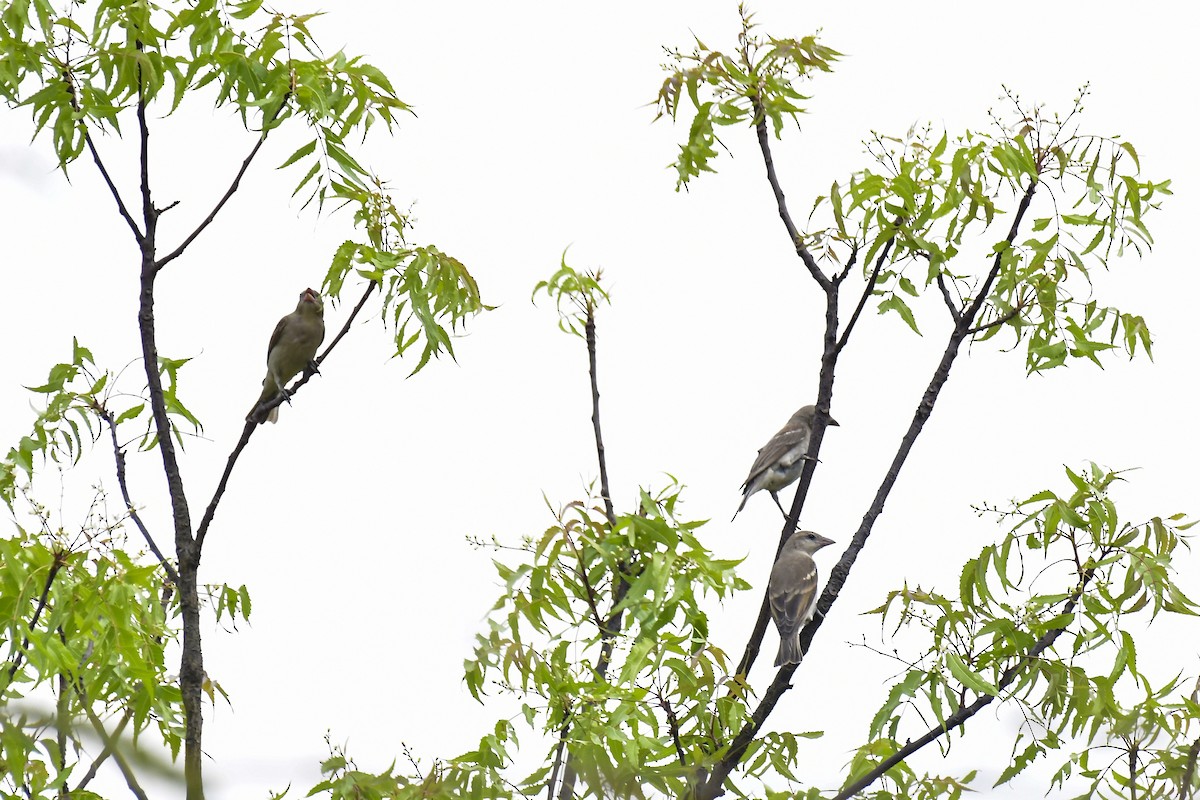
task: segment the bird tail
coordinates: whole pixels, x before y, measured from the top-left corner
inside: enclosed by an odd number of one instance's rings
[[[731,522],[735,519],[738,513],[743,509],[747,499],[749,495],[744,495],[740,503],[731,520]]]
[[[799,664],[804,656],[800,646],[799,639],[799,631],[794,634],[781,638],[779,649],[773,666],[779,667],[790,664]]]

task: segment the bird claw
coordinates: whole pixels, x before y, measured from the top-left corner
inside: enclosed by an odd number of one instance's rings
[[[285,389],[280,390],[285,402],[290,406],[292,403],[291,398],[292,392],[285,388]]]
[[[316,375],[321,375],[318,363],[314,358],[308,362],[307,367],[308,371]]]

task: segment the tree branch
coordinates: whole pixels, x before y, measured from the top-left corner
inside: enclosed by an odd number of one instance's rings
[[[168,263],[178,257],[215,219],[218,214],[238,189],[241,181],[255,157],[266,140],[272,125],[283,111],[292,95],[290,89],[284,95],[276,110],[263,126],[260,136],[247,156],[243,161],[231,184],[209,214],[183,242],[168,254],[156,262],[155,269],[160,270]],[[174,207],[174,203],[162,210]]]
[[[770,147],[769,136],[764,112],[760,101],[756,96],[751,99],[758,142],[762,152],[768,180],[775,196],[778,212],[791,240],[797,254],[804,263],[813,279],[827,292],[833,287],[833,282],[821,271],[814,258],[802,242],[802,237],[792,220],[787,207],[785,196],[777,176]]]
[[[616,528],[615,513],[609,485],[607,465],[600,420],[598,378],[597,374],[596,335],[594,309],[588,307],[585,332],[589,358],[589,374],[592,397],[592,422],[601,482],[601,492],[605,507],[606,516],[611,530]]]
[[[846,800],[857,794],[880,778],[895,766],[917,751],[963,725],[972,717],[995,700],[998,695],[979,695],[970,705],[961,708],[945,720],[945,724],[932,728],[916,740],[910,740],[895,753],[882,761],[868,773],[842,789],[832,800]],[[1002,691],[1014,682],[1023,670],[1049,648],[1066,629],[1057,627],[1045,633],[1018,662],[1005,671],[997,685],[998,690]],[[1094,569],[1087,569],[1084,574],[1073,596],[1064,608],[1064,613],[1069,614],[1073,612],[1086,586],[1094,574]]]
[[[147,796],[139,784],[130,765],[104,727],[102,722],[92,709],[77,685],[76,690],[80,697],[82,707],[97,734],[103,742],[105,751],[111,752],[113,759],[117,764],[132,794],[139,800],[148,800]]]
[[[34,630],[41,615],[47,605],[49,592],[53,583],[63,564],[56,552],[55,558],[50,568],[44,586],[34,613],[27,627],[30,632]],[[20,647],[14,654],[8,673],[8,682],[12,681],[24,658],[25,653],[29,645],[29,638],[26,634]]]
[[[128,512],[135,525],[139,529],[153,554],[157,557],[166,572],[168,577],[173,584],[177,584],[179,579],[178,574],[160,550],[137,511],[131,498],[127,485],[125,454],[118,441],[115,422],[113,414],[98,404],[94,404],[94,409],[108,425],[111,435],[116,465],[116,471],[119,487]]]
[[[194,551],[195,564],[199,564],[205,538],[234,467],[240,455],[260,422],[271,409],[278,406],[284,402],[284,396],[280,394],[259,405],[251,413],[252,419],[247,420],[239,441],[227,459],[225,470],[198,526]],[[370,282],[363,294],[340,330],[333,340],[314,361],[319,367],[348,332],[352,324],[377,286],[376,282]],[[306,368],[302,375],[289,390],[288,395],[292,396],[310,380],[315,371]]]
[[[936,278],[936,282],[953,321],[956,325],[960,322],[961,316],[961,312],[957,305],[950,294],[943,275],[939,269]]]
[[[158,212],[153,206],[149,175],[149,130],[146,117],[147,103],[142,69],[139,62],[137,114],[139,137],[140,182],[145,235],[141,243],[140,288],[138,322],[151,408],[172,511],[183,636],[179,675],[181,695],[185,718],[184,761],[187,800],[204,800],[202,772],[202,686],[204,674],[201,640],[197,566],[193,558],[194,542],[189,508],[172,435],[172,429],[166,408],[157,351],[154,311],[155,255]],[[139,54],[144,48],[140,39],[136,44]],[[122,758],[115,754],[120,765]]]
[[[1006,323],[1016,317],[1025,308],[1025,303],[1022,299],[1011,310],[989,323],[974,326],[967,332],[972,335],[997,327]]]
[[[128,709],[119,722],[115,730],[101,752],[92,763],[87,772],[72,791],[81,791],[95,778],[99,768],[114,752],[112,742],[118,740],[131,718],[132,714]]]
[[[564,713],[564,717],[560,734],[560,739],[556,749],[552,770],[546,785],[547,791],[547,800],[553,800],[554,796],[554,789],[558,776],[559,771],[563,763],[563,758],[570,726],[570,719],[571,715],[569,710]]]
[[[1189,800],[1192,796],[1192,786],[1196,771],[1198,757],[1200,757],[1200,738],[1197,738],[1192,744],[1188,750],[1188,756],[1183,776],[1181,782],[1181,789],[1180,800]]]
[[[106,168],[91,137],[86,121],[82,117],[82,110],[71,74],[68,70],[64,69],[62,76],[67,86],[71,104],[74,111],[81,115],[80,123],[84,132],[84,141],[100,173],[117,205],[119,214],[129,226],[140,247],[144,239],[144,235],[132,217],[121,196],[119,191]]]
[[[867,281],[859,300],[849,320],[836,345],[836,351],[839,352],[845,347],[850,335],[856,324],[867,301],[873,292],[879,274],[894,242],[894,235],[885,244],[873,268],[871,275]]]
[[[609,486],[606,456],[601,429],[600,419],[596,338],[594,308],[589,305],[586,310],[585,335],[588,351],[592,409],[592,422],[601,479],[601,492],[610,533],[615,532],[616,526],[615,511]],[[619,607],[629,589],[629,582],[625,572],[628,565],[622,560],[616,566],[617,579],[613,588],[612,610],[600,629],[602,643],[596,666],[596,673],[599,680],[603,680],[610,665],[616,637],[622,628],[623,614]],[[574,755],[568,751],[558,795],[561,800],[568,800],[573,797],[577,774]],[[562,742],[565,746],[568,730],[564,723]]]

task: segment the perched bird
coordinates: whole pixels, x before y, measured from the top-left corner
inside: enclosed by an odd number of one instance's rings
[[[743,497],[734,517],[741,511],[750,496],[762,489],[767,489],[786,518],[787,514],[778,498],[777,492],[797,480],[801,474],[808,449],[811,430],[817,407],[808,404],[794,413],[783,428],[776,433],[764,447],[760,449],[747,478],[742,487]],[[830,417],[827,425],[839,426],[838,422]]]
[[[286,384],[296,375],[314,360],[318,348],[324,338],[323,302],[319,293],[309,287],[301,295],[295,311],[279,320],[270,339],[267,356],[267,374],[263,381],[263,390],[258,400],[247,416],[247,420],[252,420],[259,405],[273,398],[282,392],[287,399]],[[267,419],[273,423],[277,422],[279,409],[277,405],[269,412]]]
[[[833,544],[832,540],[811,531],[795,531],[785,544],[772,570],[768,588],[768,595],[771,614],[780,636],[780,644],[774,665],[799,664],[803,656],[799,639],[801,632],[814,615],[817,601],[818,573],[813,554],[825,546]]]

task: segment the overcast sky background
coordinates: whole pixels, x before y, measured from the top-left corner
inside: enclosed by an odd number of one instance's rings
[[[602,267],[614,301],[598,318],[602,410],[613,492],[620,510],[632,510],[638,486],[663,487],[668,472],[686,484],[684,517],[713,520],[701,536],[722,557],[747,557],[742,573],[756,588],[713,612],[713,641],[737,657],[758,607],[779,532],[778,512],[764,495],[729,523],[753,454],[798,406],[815,399],[823,305],[778,222],[751,131],[725,130],[728,154],[687,193],[676,193],[670,163],[687,129],[652,120],[664,45],[690,48],[693,33],[715,49],[733,49],[739,23],[734,2],[605,3],[365,2],[328,3],[329,15],[311,26],[325,48],[366,54],[419,114],[366,149],[365,160],[394,183],[398,202],[415,204],[415,242],[432,242],[470,267],[493,311],[471,322],[455,353],[406,380],[415,361],[394,361],[378,321],[357,325],[278,423],[260,430],[241,459],[207,542],[201,580],[251,587],[253,620],[234,634],[206,627],[205,667],[233,698],[208,710],[205,732],[209,797],[262,797],[291,783],[299,797],[316,781],[327,729],[367,770],[384,770],[407,742],[424,761],[468,751],[510,705],[477,706],[461,683],[462,663],[500,590],[488,553],[468,546],[468,535],[515,542],[552,524],[543,495],[556,507],[577,498],[596,474],[583,342],[557,332],[553,307],[530,305],[532,286],[554,272],[564,247],[574,267]],[[1004,85],[1065,112],[1081,83],[1092,82],[1082,128],[1135,142],[1147,178],[1172,178],[1176,196],[1147,221],[1158,242],[1151,256],[1096,276],[1097,299],[1145,317],[1155,337],[1155,362],[1109,357],[1104,372],[1085,363],[1026,379],[1023,356],[986,343],[963,355],[814,651],[770,720],[773,726],[828,733],[803,747],[801,773],[826,788],[836,785],[897,667],[851,643],[878,640],[878,620],[859,616],[905,582],[954,591],[960,565],[1003,531],[969,509],[1050,488],[1068,491],[1061,464],[1140,468],[1115,495],[1125,519],[1199,511],[1196,496],[1194,220],[1198,219],[1194,34],[1200,16],[1191,4],[1090,2],[754,3],[765,32],[800,37],[818,29],[846,58],[811,85],[810,115],[774,147],[794,215],[867,161],[861,142],[872,130],[901,135],[915,122],[982,129]],[[161,356],[190,358],[179,391],[205,424],[205,439],[189,442],[182,472],[197,519],[259,390],[269,332],[305,286],[319,287],[335,246],[348,236],[349,216],[318,217],[287,198],[299,174],[273,170],[302,140],[288,132],[273,136],[220,220],[159,278],[157,313]],[[5,274],[0,439],[6,449],[30,428],[29,394],[78,337],[111,370],[136,359],[136,248],[90,162],[80,159],[65,181],[21,110],[0,113],[0,216]],[[826,574],[868,507],[945,343],[949,321],[935,296],[917,306],[924,339],[913,336],[896,316],[866,315],[840,365],[832,412],[842,425],[827,436],[803,524],[840,542],[817,558]],[[190,231],[226,186],[254,138],[200,101],[169,120],[153,119],[152,166],[157,202],[181,201],[159,228],[166,247]],[[980,715],[944,765],[929,747],[912,766],[952,774],[978,767],[983,791],[1008,761],[999,741],[1019,720],[1006,711]],[[115,494],[110,451],[100,446],[72,475],[40,474],[35,493],[75,529],[98,475]],[[1157,680],[1198,671],[1196,623],[1156,622],[1139,658]],[[152,453],[131,458],[131,489],[164,546],[171,541],[160,458]],[[135,198],[133,148],[108,139],[99,144],[127,199]],[[1034,780],[980,796],[1010,797],[1047,788]],[[326,306],[327,328],[337,330],[350,308]],[[123,377],[131,393],[143,385],[137,363]],[[543,746],[529,734],[526,759],[537,760]],[[1186,584],[1199,595],[1194,556]]]

